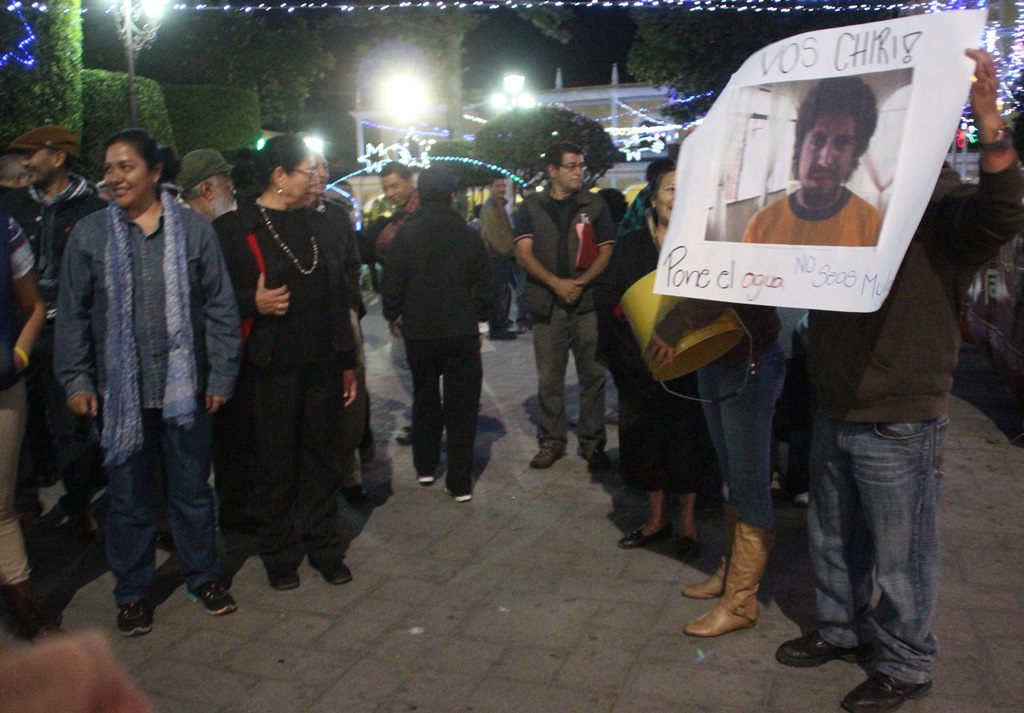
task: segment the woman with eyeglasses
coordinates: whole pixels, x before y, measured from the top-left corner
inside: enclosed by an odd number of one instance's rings
[[[221,217],[215,222],[236,291],[246,339],[243,357],[251,377],[241,387],[251,389],[256,466],[253,482],[251,507],[259,530],[259,551],[270,585],[279,591],[299,587],[298,567],[306,556],[327,582],[338,585],[352,580],[340,539],[337,500],[340,484],[334,464],[340,459],[343,446],[339,424],[343,409],[356,399],[356,349],[351,326],[341,246],[331,235],[322,215],[311,208],[318,172],[315,154],[295,134],[271,138],[257,157],[257,174],[263,188],[253,203]]]

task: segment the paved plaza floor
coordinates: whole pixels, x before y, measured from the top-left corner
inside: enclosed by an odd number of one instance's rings
[[[702,557],[693,567],[675,560],[670,543],[632,552],[615,547],[618,539],[645,519],[645,497],[624,487],[616,472],[588,473],[571,436],[568,455],[549,470],[533,471],[527,465],[535,450],[536,379],[531,336],[511,342],[483,343],[484,383],[476,457],[479,476],[471,504],[456,504],[445,495],[442,481],[427,489],[416,484],[409,447],[398,446],[393,437],[409,419],[409,383],[396,368],[378,304],[364,320],[378,456],[362,475],[373,503],[343,511],[353,583],[331,587],[305,564],[300,588],[285,593],[270,590],[250,537],[232,535],[224,540],[225,566],[240,610],[214,619],[186,598],[175,556],[159,553],[158,605],[152,634],[127,641],[115,636],[112,582],[99,545],[75,545],[61,528],[31,537],[33,564],[49,608],[62,610],[67,630],[98,628],[112,635],[117,654],[160,710],[169,713],[415,712],[636,713],[705,711],[723,713],[838,711],[840,698],[866,676],[859,666],[837,662],[809,670],[787,669],[773,660],[777,645],[815,626],[812,581],[807,552],[805,509],[778,500],[778,541],[761,588],[762,619],[754,629],[702,641],[681,634],[684,623],[708,610],[711,604],[680,597],[680,587],[705,577],[717,565],[723,537],[713,508],[701,512]],[[1024,569],[1024,449],[1014,447],[990,419],[964,401],[952,405],[942,502],[943,578],[936,629],[941,648],[932,697],[905,705],[907,713],[1009,713],[1024,709],[1024,618],[1018,617]],[[617,458],[617,429],[610,425],[608,449]]]

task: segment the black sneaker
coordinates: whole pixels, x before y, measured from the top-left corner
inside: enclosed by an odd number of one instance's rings
[[[237,610],[237,604],[229,592],[217,581],[209,580],[201,585],[196,591],[188,593],[190,598],[201,603],[210,615],[217,616],[229,614]]]
[[[124,637],[134,637],[146,634],[152,630],[153,616],[153,609],[145,602],[140,600],[126,605],[119,606],[117,613],[117,628]]]

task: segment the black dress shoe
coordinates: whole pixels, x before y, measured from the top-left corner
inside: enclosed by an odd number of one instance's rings
[[[682,562],[691,563],[697,561],[700,555],[700,547],[698,541],[691,537],[684,536],[675,540],[675,547],[677,556]]]
[[[341,585],[352,581],[353,577],[350,570],[341,559],[333,560],[333,559],[322,563],[312,564],[321,574],[326,582],[333,585]]]
[[[869,679],[852,690],[842,701],[842,708],[852,713],[867,711],[879,712],[894,711],[901,707],[905,701],[922,698],[928,695],[932,685],[931,681],[916,684],[902,681],[886,674],[875,673]]]
[[[272,567],[268,566],[266,569],[267,576],[271,587],[276,590],[283,591],[297,588],[300,584],[299,576],[295,568],[288,566],[282,566]]]
[[[509,331],[495,331],[488,334],[488,339],[492,341],[509,341],[517,339],[517,334]]]
[[[155,535],[155,546],[161,550],[172,553],[176,551],[176,546],[174,542],[172,533],[168,531],[158,531]]]
[[[864,662],[870,659],[872,651],[872,644],[864,644],[857,647],[849,648],[836,646],[822,639],[817,629],[809,634],[802,637],[785,642],[776,650],[776,660],[787,666],[803,668],[816,667],[834,660],[841,660],[849,662]]]
[[[356,506],[365,504],[368,502],[368,498],[367,494],[361,485],[356,485],[340,489],[342,496],[348,504]]]
[[[645,546],[650,543],[670,538],[672,533],[671,524],[666,524],[663,528],[647,536],[643,535],[643,528],[639,528],[627,534],[620,539],[618,545],[620,548],[627,549],[637,548]]]

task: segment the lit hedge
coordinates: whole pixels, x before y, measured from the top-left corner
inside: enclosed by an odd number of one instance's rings
[[[99,178],[99,172],[103,162],[102,147],[108,137],[116,131],[129,127],[128,110],[128,74],[121,72],[89,69],[82,72],[82,92],[84,108],[81,156],[79,166],[81,171],[92,178]],[[177,150],[175,137],[165,103],[163,91],[158,83],[145,77],[136,77],[140,125],[162,143]]]
[[[181,154],[200,148],[212,148],[226,154],[241,148],[254,148],[261,134],[259,96],[254,90],[212,85],[180,85],[164,84],[163,88],[166,105],[177,142],[177,146]]]
[[[27,52],[35,58],[35,65],[27,68],[14,60],[0,70],[0,147],[6,147],[11,140],[28,130],[41,125],[54,124],[62,125],[77,133],[82,129],[82,36],[80,0],[52,0],[48,5],[48,12],[25,11],[25,17],[37,39],[27,46]]]

